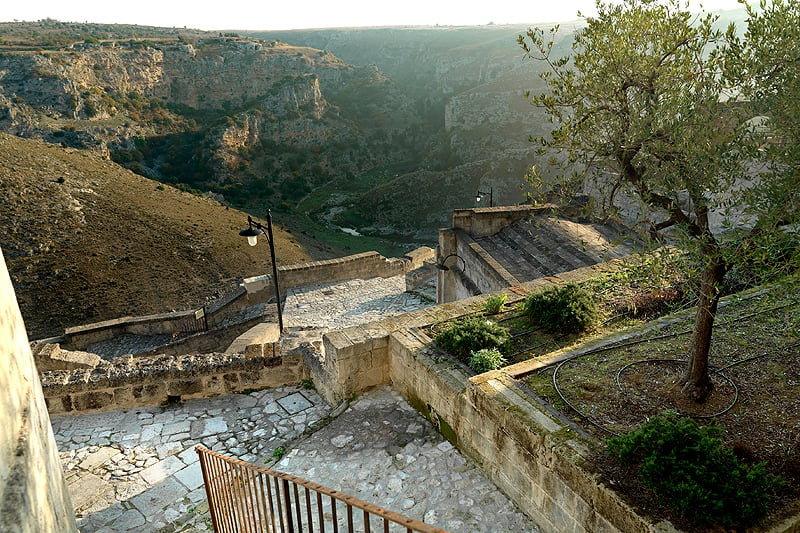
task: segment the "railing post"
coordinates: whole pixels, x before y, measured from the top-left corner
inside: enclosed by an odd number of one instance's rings
[[[294,533],[294,527],[292,515],[292,509],[290,493],[289,481],[283,478],[283,488],[284,498],[287,520],[287,524],[289,533]]]

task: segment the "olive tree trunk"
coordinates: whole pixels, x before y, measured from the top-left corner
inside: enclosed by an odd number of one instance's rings
[[[682,391],[690,399],[696,402],[701,403],[706,400],[714,388],[709,375],[709,354],[714,323],[720,296],[720,288],[726,272],[726,267],[714,245],[712,250],[707,250],[705,256],[708,260],[704,268],[692,339],[691,352],[688,366],[682,380]]]

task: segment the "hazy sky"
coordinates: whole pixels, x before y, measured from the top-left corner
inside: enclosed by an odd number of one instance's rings
[[[12,0],[4,3],[0,15],[2,21],[52,19],[74,22],[124,23],[161,26],[197,28],[207,30],[240,29],[287,29],[355,26],[418,25],[470,25],[549,22],[575,19],[578,9],[585,14],[593,14],[594,0],[427,0],[214,0],[197,0],[190,2],[182,0],[131,0],[127,1],[105,0]],[[736,0],[692,0],[693,10],[701,5],[708,11],[740,7]]]

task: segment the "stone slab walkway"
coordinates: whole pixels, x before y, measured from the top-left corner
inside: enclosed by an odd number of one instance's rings
[[[537,532],[538,528],[512,505],[487,479],[392,389],[382,388],[362,396],[337,417],[329,419],[330,409],[315,391],[292,387],[190,401],[177,405],[51,417],[81,532],[204,532],[212,530],[195,445],[200,444],[225,454],[294,474],[350,494],[361,499],[453,531],[474,533]],[[273,452],[280,447],[288,453],[275,465]],[[304,436],[303,432],[317,421],[316,430]]]
[[[331,409],[315,391],[292,386],[244,394],[190,401],[174,406],[151,407],[51,417],[80,529],[85,532],[152,531],[211,531],[198,457],[193,447],[199,445],[251,462],[271,453],[302,433],[307,427],[327,415]]]
[[[333,331],[416,310],[434,304],[416,294],[405,292],[405,275],[400,275],[387,278],[356,279],[342,282],[309,286],[288,290],[283,309],[284,322],[287,327],[323,327]]]
[[[323,428],[293,443],[286,456],[270,468],[308,479],[368,502],[453,532],[519,533],[538,532],[538,528],[503,495],[496,488],[477,467],[448,442],[395,391],[386,387],[372,391],[361,398]]]

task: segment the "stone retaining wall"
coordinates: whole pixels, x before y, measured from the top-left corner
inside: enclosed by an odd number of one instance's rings
[[[42,388],[48,409],[52,413],[99,410],[161,404],[166,402],[240,392],[249,389],[259,389],[298,383],[307,376],[303,356],[281,355],[274,344],[266,355],[252,356],[241,354],[215,354],[170,356],[132,357],[118,358],[114,364],[101,365],[93,369],[66,371],[54,371],[42,373]]]
[[[425,246],[408,254],[403,258],[387,258],[374,251],[334,259],[289,266],[278,267],[279,288],[284,296],[288,289],[359,278],[366,279],[377,277],[390,277],[406,273],[422,266],[425,261],[434,258],[434,250]],[[271,274],[245,279],[243,285],[250,301],[267,301],[275,296]]]
[[[598,483],[596,477],[580,466],[589,459],[591,441],[548,412],[510,378],[498,370],[470,378],[462,368],[441,357],[420,338],[411,334],[398,332],[392,336],[392,385],[424,414],[464,453],[477,463],[499,489],[540,526],[543,532],[560,533],[564,531],[587,533],[599,531],[648,532],[655,526],[638,515],[614,493]]]

